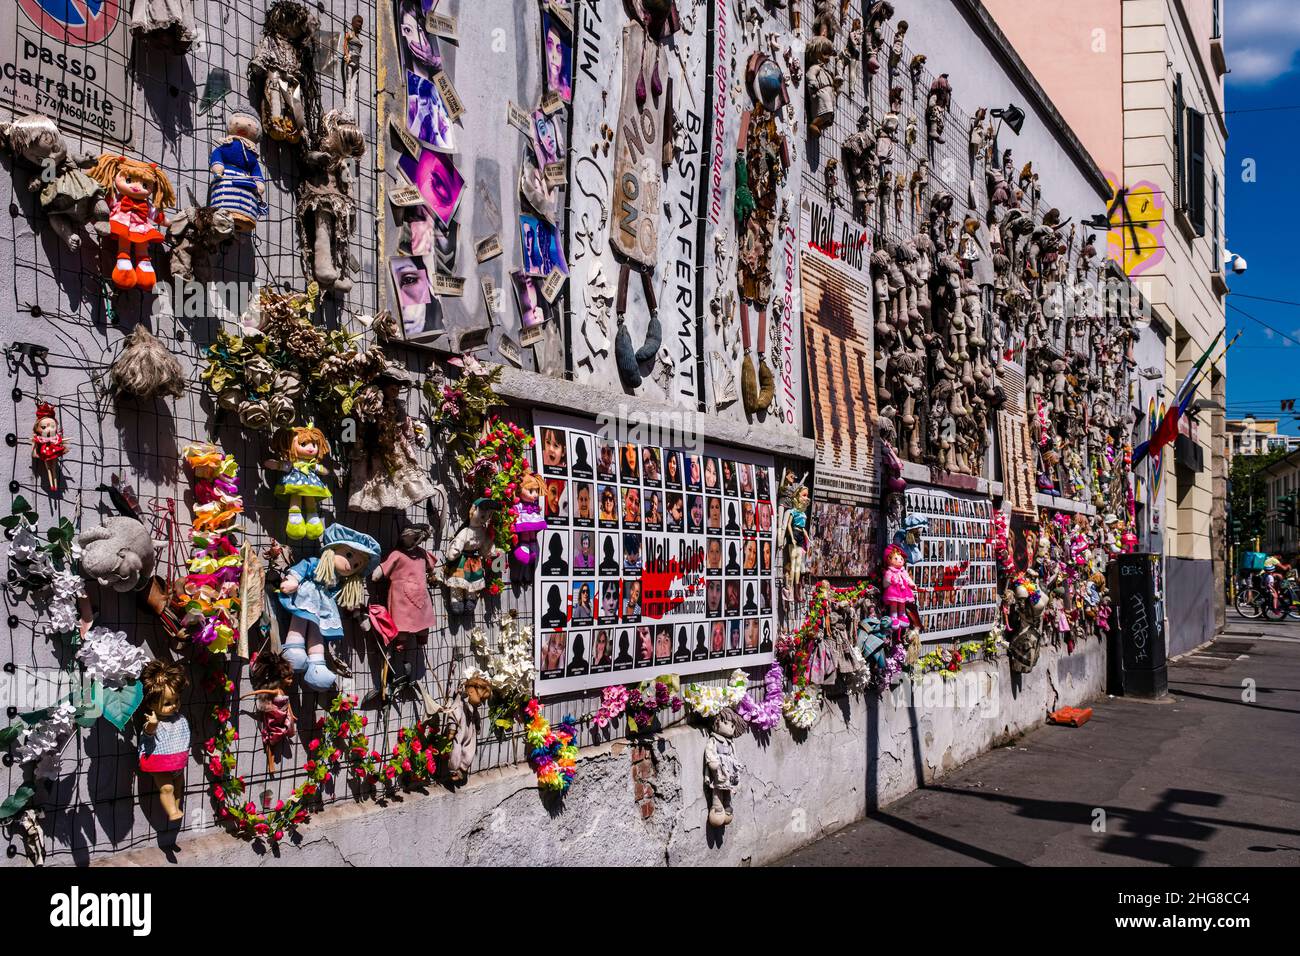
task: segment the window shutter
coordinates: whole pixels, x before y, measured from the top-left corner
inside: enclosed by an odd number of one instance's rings
[[[1185,164],[1184,151],[1185,146],[1184,125],[1184,115],[1185,111],[1183,93],[1182,74],[1178,73],[1175,78],[1173,115],[1174,119],[1174,142],[1173,146],[1174,160],[1174,206],[1178,209],[1185,209],[1186,199],[1184,184],[1185,172]]]
[[[1206,174],[1204,158],[1204,114],[1190,107],[1187,111],[1188,122],[1186,132],[1188,143],[1187,185],[1188,215],[1197,236],[1203,236],[1205,232],[1205,186]]]
[[[1212,263],[1211,271],[1217,273],[1221,270],[1223,257],[1220,241],[1219,221],[1220,217],[1219,192],[1219,183],[1217,171],[1211,171],[1211,219],[1210,224],[1212,241],[1211,245]]]

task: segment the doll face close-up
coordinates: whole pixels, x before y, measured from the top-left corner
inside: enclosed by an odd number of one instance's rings
[[[131,170],[121,170],[114,179],[114,186],[119,195],[123,195],[139,200],[148,200],[152,189],[153,181],[137,171]]]
[[[58,425],[54,418],[44,417],[37,421],[33,433],[42,438],[53,438],[57,436],[58,430]]]
[[[340,577],[349,577],[360,572],[367,566],[369,559],[369,554],[345,544],[335,544],[329,550],[333,553],[336,573]]]
[[[154,715],[160,719],[167,719],[177,714],[180,708],[179,696],[172,689],[164,689],[158,696],[156,705],[153,709]]]
[[[307,434],[299,434],[294,437],[291,447],[291,457],[296,459],[303,458],[315,458],[319,452],[319,447],[314,437]]]

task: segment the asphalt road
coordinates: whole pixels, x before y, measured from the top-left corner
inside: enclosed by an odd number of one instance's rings
[[[969,763],[948,776],[795,853],[776,866],[1103,866],[1125,865],[1218,866],[1300,866],[1300,624],[1250,623],[1230,613],[1227,631],[1211,646],[1169,666],[1169,697],[1165,703],[1103,697],[1093,703],[1094,718],[1080,729],[1046,726]],[[1254,703],[1243,701],[1248,681],[1254,681]]]

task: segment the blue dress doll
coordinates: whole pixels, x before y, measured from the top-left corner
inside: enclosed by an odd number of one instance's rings
[[[365,611],[368,603],[366,580],[379,561],[380,545],[373,537],[338,524],[332,524],[323,533],[321,555],[305,558],[287,570],[280,587],[279,601],[292,618],[282,653],[304,685],[315,691],[329,691],[335,687],[336,677],[325,662],[324,644],[342,639],[344,633],[341,611]]]
[[[210,157],[210,170],[214,177],[210,195],[210,207],[229,213],[239,231],[246,233],[254,230],[264,208],[263,199],[264,179],[258,153],[258,143],[261,133],[260,123],[255,117],[244,113],[233,114],[228,123],[228,135],[213,150]]]

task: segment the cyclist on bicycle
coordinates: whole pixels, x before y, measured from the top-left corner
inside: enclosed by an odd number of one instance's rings
[[[1279,586],[1284,577],[1292,570],[1292,565],[1283,562],[1280,556],[1273,554],[1264,561],[1263,579],[1264,585],[1270,597],[1273,609],[1278,610],[1280,593]]]

